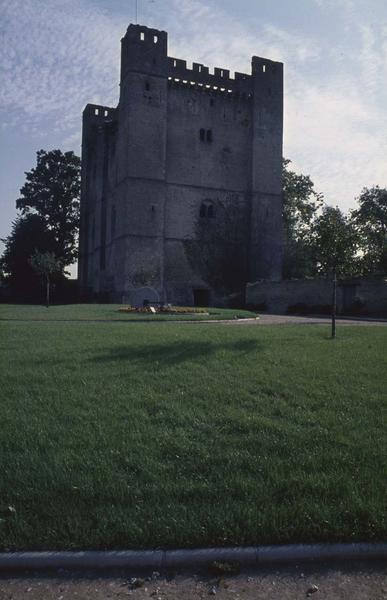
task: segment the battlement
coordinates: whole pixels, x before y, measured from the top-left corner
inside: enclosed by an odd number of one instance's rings
[[[133,43],[154,48],[162,52],[167,49],[168,36],[167,32],[136,24],[130,24],[122,41],[125,39]]]
[[[211,72],[208,66],[193,61],[192,68],[188,67],[186,60],[168,56],[168,34],[164,31],[143,26],[130,24],[122,41],[122,71],[121,80],[127,71],[142,72],[169,78],[169,82],[208,90],[229,93],[236,93],[247,97],[251,97],[254,85],[254,80],[258,78],[261,82],[266,77],[271,80],[278,75],[282,76],[282,63],[275,62],[261,57],[253,57],[251,74],[237,72],[233,75],[230,70],[222,67],[215,67]]]
[[[215,67],[211,74],[209,67],[199,63],[194,62],[191,69],[187,67],[187,61],[168,56],[168,79],[173,82],[181,83],[212,90],[231,93],[234,92],[249,94],[252,89],[252,75],[236,72],[233,78],[228,69]]]
[[[112,120],[116,113],[116,109],[108,106],[93,104],[87,104],[83,112],[83,118],[88,120],[92,120],[96,122],[107,121]]]

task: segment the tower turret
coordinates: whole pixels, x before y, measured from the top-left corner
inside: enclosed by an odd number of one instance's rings
[[[251,190],[252,194],[250,236],[250,282],[259,279],[281,279],[282,263],[282,150],[283,130],[283,64],[263,58],[253,56],[252,61],[253,96],[252,133],[252,169]]]

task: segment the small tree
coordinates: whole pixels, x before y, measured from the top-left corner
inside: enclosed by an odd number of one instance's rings
[[[356,257],[358,238],[352,222],[347,216],[342,213],[338,207],[325,206],[321,215],[316,218],[311,228],[312,243],[312,249],[318,273],[332,276],[333,283],[332,298],[332,337],[336,337],[336,297],[337,275],[346,276],[356,273],[357,269],[357,261]]]
[[[5,247],[2,257],[0,259],[0,267],[3,273],[4,282],[9,286],[12,293],[12,297],[18,301],[34,301],[38,299],[36,292],[39,282],[38,275],[32,267],[30,260],[31,256],[36,250],[40,252],[54,252],[55,246],[55,241],[52,234],[47,228],[43,218],[36,214],[29,214],[24,216],[20,216],[16,218],[12,225],[12,230],[9,236],[3,240]]]
[[[53,252],[46,252],[42,253],[36,250],[30,259],[30,263],[34,270],[44,278],[46,285],[46,306],[49,307],[50,303],[50,291],[51,279],[53,275],[62,271],[63,267],[62,261],[57,258]]]

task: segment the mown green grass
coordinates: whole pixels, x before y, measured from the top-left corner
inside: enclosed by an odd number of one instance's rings
[[[381,540],[386,538],[386,497],[387,445],[385,426],[387,328],[342,327],[335,342],[329,338],[329,326],[250,326],[103,323],[6,322],[0,323],[2,383],[0,442],[0,549],[143,548],[328,541]]]
[[[61,321],[72,320],[130,321],[169,321],[188,320],[192,321],[203,320],[225,320],[239,318],[254,318],[258,315],[250,311],[242,309],[214,308],[207,308],[208,314],[171,314],[124,313],[117,310],[126,305],[116,304],[86,304],[64,305],[54,305],[47,308],[41,305],[22,305],[0,304],[0,320],[4,319],[17,320],[57,320]]]

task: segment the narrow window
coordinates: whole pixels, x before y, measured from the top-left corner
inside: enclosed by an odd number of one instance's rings
[[[104,112],[104,116],[107,117],[108,116],[108,112],[106,109]]]
[[[207,211],[206,206],[205,204],[201,204],[200,209],[200,216],[201,218],[205,218],[206,216]]]
[[[202,72],[202,67],[200,64],[198,67],[198,72]]]
[[[176,58],[173,62],[173,67],[176,68],[177,66],[177,62]]]
[[[155,35],[153,37],[153,42],[156,44],[158,41],[158,37],[159,36]]]
[[[99,115],[99,110],[97,107],[94,111],[95,116],[96,115]]]
[[[215,213],[214,206],[211,204],[210,204],[207,209],[207,214],[208,218],[213,218],[215,217]]]
[[[265,72],[266,72],[266,65],[263,65],[262,67],[262,71]]]
[[[200,129],[200,140],[203,141],[205,140],[205,129],[201,128],[203,129]]]
[[[212,130],[207,130],[207,136],[206,134],[207,142],[212,142]]]
[[[220,70],[220,77],[222,77],[222,79],[224,75],[224,71],[222,70]]]
[[[145,39],[145,34],[144,32],[140,32],[140,37],[141,41],[144,41]]]

